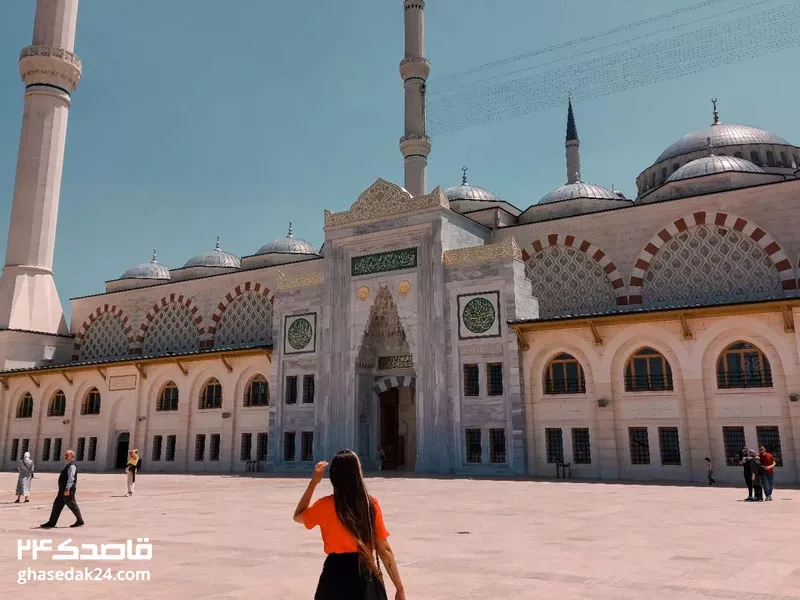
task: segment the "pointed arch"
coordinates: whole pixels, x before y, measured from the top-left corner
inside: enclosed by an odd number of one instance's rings
[[[247,282],[236,286],[232,292],[227,293],[224,299],[218,304],[211,317],[210,323],[207,331],[209,339],[204,342],[204,346],[211,348],[222,345],[234,345],[238,339],[239,343],[260,342],[271,343],[272,339],[274,294],[265,286],[257,282]],[[263,329],[259,330],[255,327],[250,327],[251,321],[258,322],[262,317],[264,321]]]
[[[136,354],[143,354],[146,346],[152,351],[194,350],[200,347],[200,339],[205,333],[205,328],[201,327],[203,319],[196,305],[188,298],[181,294],[174,293],[163,298],[149,309],[135,339],[135,348]],[[161,322],[174,321],[173,326],[169,332],[160,332]],[[148,339],[154,332],[161,337]],[[155,322],[156,328],[152,328]]]
[[[47,417],[63,417],[66,413],[66,396],[62,389],[58,389],[51,396],[48,404]]]
[[[372,389],[374,394],[378,395],[388,390],[400,387],[405,387],[416,388],[416,376],[392,376],[383,379],[374,385]]]
[[[106,304],[97,307],[84,321],[75,336],[72,360],[75,361],[93,358],[116,358],[130,354],[135,342],[132,326],[127,316],[117,305]]]
[[[19,399],[16,412],[16,419],[30,419],[33,415],[33,407],[34,403],[32,395],[28,392],[25,392]]]
[[[763,229],[753,222],[733,214],[701,211],[680,218],[661,230],[651,238],[647,245],[643,248],[634,264],[629,283],[630,299],[629,303],[635,307],[643,304],[643,289],[647,272],[657,255],[668,242],[690,230],[700,226],[717,227],[735,231],[753,242],[764,251],[777,271],[782,289],[787,290],[798,289],[791,262],[779,243]]]

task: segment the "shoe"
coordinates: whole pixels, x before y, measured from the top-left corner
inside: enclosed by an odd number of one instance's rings
[[[771,496],[767,496],[765,500],[768,501],[772,501],[772,500]]]
[[[131,494],[133,493],[129,492],[127,494],[126,492],[126,497],[129,497],[133,495]]]
[[[754,498],[750,497],[747,498],[743,500],[746,502],[750,502],[754,501]]]
[[[13,502],[16,503],[20,503],[20,501],[21,500],[17,499]]]
[[[30,502],[29,498],[27,498],[23,501],[26,503],[29,503]]]
[[[48,529],[50,528],[54,528],[55,526],[55,524],[47,523],[45,523],[40,525],[40,528]]]
[[[86,524],[82,521],[78,521],[80,522],[76,522],[69,526],[72,528],[85,526],[83,525]]]

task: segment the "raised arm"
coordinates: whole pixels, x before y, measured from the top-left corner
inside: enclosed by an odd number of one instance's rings
[[[303,524],[303,514],[307,508],[308,508],[315,489],[322,479],[324,470],[328,463],[324,461],[316,463],[312,477],[308,485],[295,510],[293,518],[295,522]]]
[[[378,553],[382,562],[385,566],[390,578],[396,589],[395,600],[405,600],[406,596],[392,549],[387,539],[377,539],[377,547]]]

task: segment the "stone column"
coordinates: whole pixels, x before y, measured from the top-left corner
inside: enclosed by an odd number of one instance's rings
[[[595,400],[596,405],[593,409],[596,415],[595,426],[595,442],[598,454],[599,468],[599,478],[612,480],[619,479],[620,451],[618,447],[618,440],[616,426],[616,413],[617,409],[611,382],[595,382]],[[609,404],[601,406],[604,400]]]
[[[684,384],[684,403],[686,414],[686,421],[689,438],[688,443],[688,450],[692,480],[697,482],[706,481],[707,469],[704,459],[712,456],[711,450],[709,426],[709,418],[703,383],[702,379],[685,379]]]

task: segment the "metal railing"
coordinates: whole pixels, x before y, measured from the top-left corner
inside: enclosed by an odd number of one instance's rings
[[[582,379],[545,379],[545,394],[575,394],[586,393],[585,381]]]
[[[629,392],[646,391],[673,391],[673,383],[671,375],[661,374],[663,375],[625,375],[625,391]]]
[[[752,388],[767,388],[773,386],[771,371],[765,369],[763,370],[752,370],[732,373],[718,372],[717,374],[718,388],[723,389]]]
[[[557,479],[571,479],[571,463],[565,463],[559,460],[556,464],[556,471]]]

